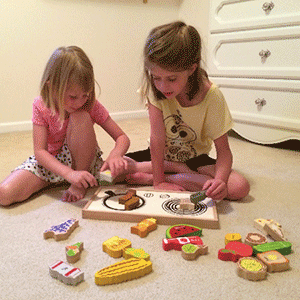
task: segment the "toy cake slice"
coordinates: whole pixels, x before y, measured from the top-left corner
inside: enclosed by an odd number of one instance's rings
[[[189,237],[187,236],[202,236],[202,229],[198,227],[193,225],[183,224],[178,224],[168,228],[166,232],[166,238]]]
[[[129,258],[131,259],[124,260],[111,265],[107,267],[102,269],[95,274],[95,283],[100,286],[119,283],[126,281],[132,280],[144,276],[152,271],[152,263],[143,259],[133,258]]]

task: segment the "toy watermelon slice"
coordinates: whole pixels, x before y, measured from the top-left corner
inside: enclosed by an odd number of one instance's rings
[[[175,238],[179,237],[196,236],[202,236],[202,229],[198,227],[193,225],[183,224],[178,224],[168,228],[166,232],[166,238]]]

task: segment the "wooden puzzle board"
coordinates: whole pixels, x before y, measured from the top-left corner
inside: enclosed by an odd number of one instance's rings
[[[128,211],[124,210],[124,205],[118,204],[118,198],[121,196],[126,194],[126,189],[121,191],[117,188],[112,186],[103,188],[94,199],[89,201],[82,210],[82,218],[87,219],[112,220],[112,221],[139,222],[146,218],[152,217],[156,219],[158,224],[168,225],[183,224],[190,224],[205,228],[219,228],[219,223],[215,201],[209,198],[207,198],[201,202],[198,203],[193,211],[179,209],[180,199],[189,198],[192,193],[190,192],[172,192],[158,191],[138,188],[136,193],[140,200],[139,206],[135,209]]]

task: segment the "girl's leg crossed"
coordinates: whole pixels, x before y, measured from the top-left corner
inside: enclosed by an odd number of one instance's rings
[[[27,199],[34,193],[49,185],[49,183],[41,179],[29,171],[25,170],[14,170],[0,185],[0,204],[4,206],[8,206],[9,205],[17,202],[21,202]]]
[[[241,199],[245,197],[249,194],[250,189],[250,185],[248,181],[243,175],[238,172],[234,170],[232,170],[229,176],[227,184],[228,194],[227,198],[231,200],[237,200]],[[215,173],[215,165],[209,165],[202,167],[198,168],[198,172],[201,174],[209,176],[214,179]]]

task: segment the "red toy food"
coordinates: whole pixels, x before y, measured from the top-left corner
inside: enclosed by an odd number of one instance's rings
[[[166,251],[168,251],[172,249],[176,250],[181,251],[182,246],[186,244],[203,245],[203,241],[202,240],[199,236],[193,236],[189,237],[184,237],[167,239],[163,239],[162,243],[163,245],[163,249]]]

